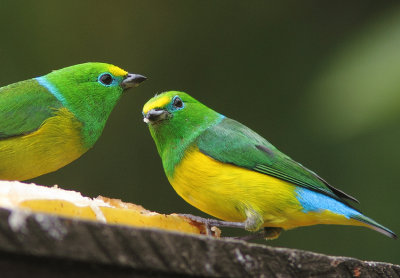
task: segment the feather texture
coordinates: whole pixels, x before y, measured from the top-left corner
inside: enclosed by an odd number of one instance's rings
[[[102,63],[85,63],[54,71],[44,76],[16,83],[0,88],[0,179],[13,180],[26,180],[59,169],[76,159],[93,146],[100,136],[110,114],[120,97],[124,89],[129,87],[122,83],[129,73],[113,65]],[[99,79],[106,73],[109,83],[106,84]]]
[[[34,79],[29,80],[16,83],[0,88],[0,140],[11,137],[28,134],[38,129],[43,122],[54,114],[55,110],[59,109],[62,105],[47,89],[42,86]]]
[[[264,227],[275,227],[287,229],[303,226],[322,224],[332,224],[365,226],[396,239],[394,233],[350,206],[345,199],[357,201],[356,199],[330,185],[315,173],[296,162],[281,152],[265,139],[247,127],[210,109],[183,92],[171,91],[156,96],[145,104],[143,113],[162,160],[167,177],[177,193],[189,203],[203,211],[226,221],[253,223],[247,229],[254,231]],[[178,107],[173,106],[178,102]]]

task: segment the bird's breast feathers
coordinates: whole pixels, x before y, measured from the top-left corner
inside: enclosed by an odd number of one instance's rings
[[[47,118],[37,130],[29,134],[8,138],[0,141],[0,179],[7,177],[6,179],[25,180],[41,174],[39,173],[46,173],[54,171],[66,165],[79,157],[87,150],[83,146],[81,138],[81,129],[82,125],[67,108],[61,108],[55,112],[53,117]]]
[[[281,227],[288,229],[300,226],[306,226],[324,222],[342,224],[356,221],[349,219],[343,215],[336,213],[334,205],[339,205],[339,202],[322,194],[317,193],[313,200],[307,195],[308,199],[304,200],[306,194],[302,191],[310,191],[294,185],[286,181],[264,174],[230,164],[218,161],[202,153],[193,146],[185,155],[181,162],[176,166],[173,176],[169,177],[170,182],[178,194],[190,204],[209,214],[224,220],[241,222],[246,220],[246,210],[250,209],[263,216],[265,226],[274,227]],[[329,201],[330,207],[325,207],[316,201]],[[310,204],[304,208],[306,201],[310,202],[315,201],[313,209]],[[300,190],[302,195],[299,195]]]
[[[244,221],[246,218],[246,208],[249,207],[261,213],[268,210],[270,212],[268,217],[271,222],[280,222],[284,221],[279,214],[274,212],[278,207],[291,206],[297,207],[300,205],[294,197],[294,193],[295,187],[291,184],[273,177],[230,164],[220,162],[202,153],[196,148],[191,148],[185,155],[180,164],[176,166],[173,176],[169,178],[176,192],[188,202],[206,212],[219,218],[231,221]],[[261,194],[264,198],[259,198]]]

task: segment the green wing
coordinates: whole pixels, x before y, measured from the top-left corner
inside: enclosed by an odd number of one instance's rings
[[[38,82],[34,79],[23,81],[0,88],[0,140],[29,133],[37,130],[44,121],[45,120],[53,115],[54,111],[63,105],[45,88],[38,84]]]
[[[321,178],[315,173],[296,162],[281,152],[265,139],[244,125],[234,120],[225,117],[221,122],[209,128],[196,139],[196,143],[200,151],[209,156],[221,162],[233,164],[237,166],[249,169],[275,177],[312,190],[317,191],[343,202],[342,198],[349,199],[358,202],[355,198],[333,187]]]

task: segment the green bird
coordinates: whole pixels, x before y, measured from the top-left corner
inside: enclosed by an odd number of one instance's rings
[[[147,78],[141,75],[129,73],[116,66],[104,63],[84,63],[57,70],[43,76],[19,82],[0,88],[0,180],[27,180],[56,170],[74,161],[93,146],[100,136],[110,114],[124,90],[136,86]]]
[[[177,193],[187,202],[205,212],[222,220],[207,220],[211,225],[238,227],[251,231],[263,230],[265,237],[272,238],[278,237],[281,231],[303,226],[319,224],[333,224],[365,226],[392,238],[397,238],[393,232],[353,208],[346,200],[357,200],[329,184],[315,173],[306,168],[281,152],[265,139],[247,127],[214,111],[183,92],[171,91],[156,96],[148,101],[143,108],[144,121],[148,124],[152,136],[156,144],[167,178]]]

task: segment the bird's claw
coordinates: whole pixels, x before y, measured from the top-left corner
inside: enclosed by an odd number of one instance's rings
[[[265,227],[260,231],[249,235],[237,237],[232,237],[235,239],[247,241],[249,241],[261,239],[272,240],[278,238],[281,233],[283,230],[282,228],[276,227]]]

